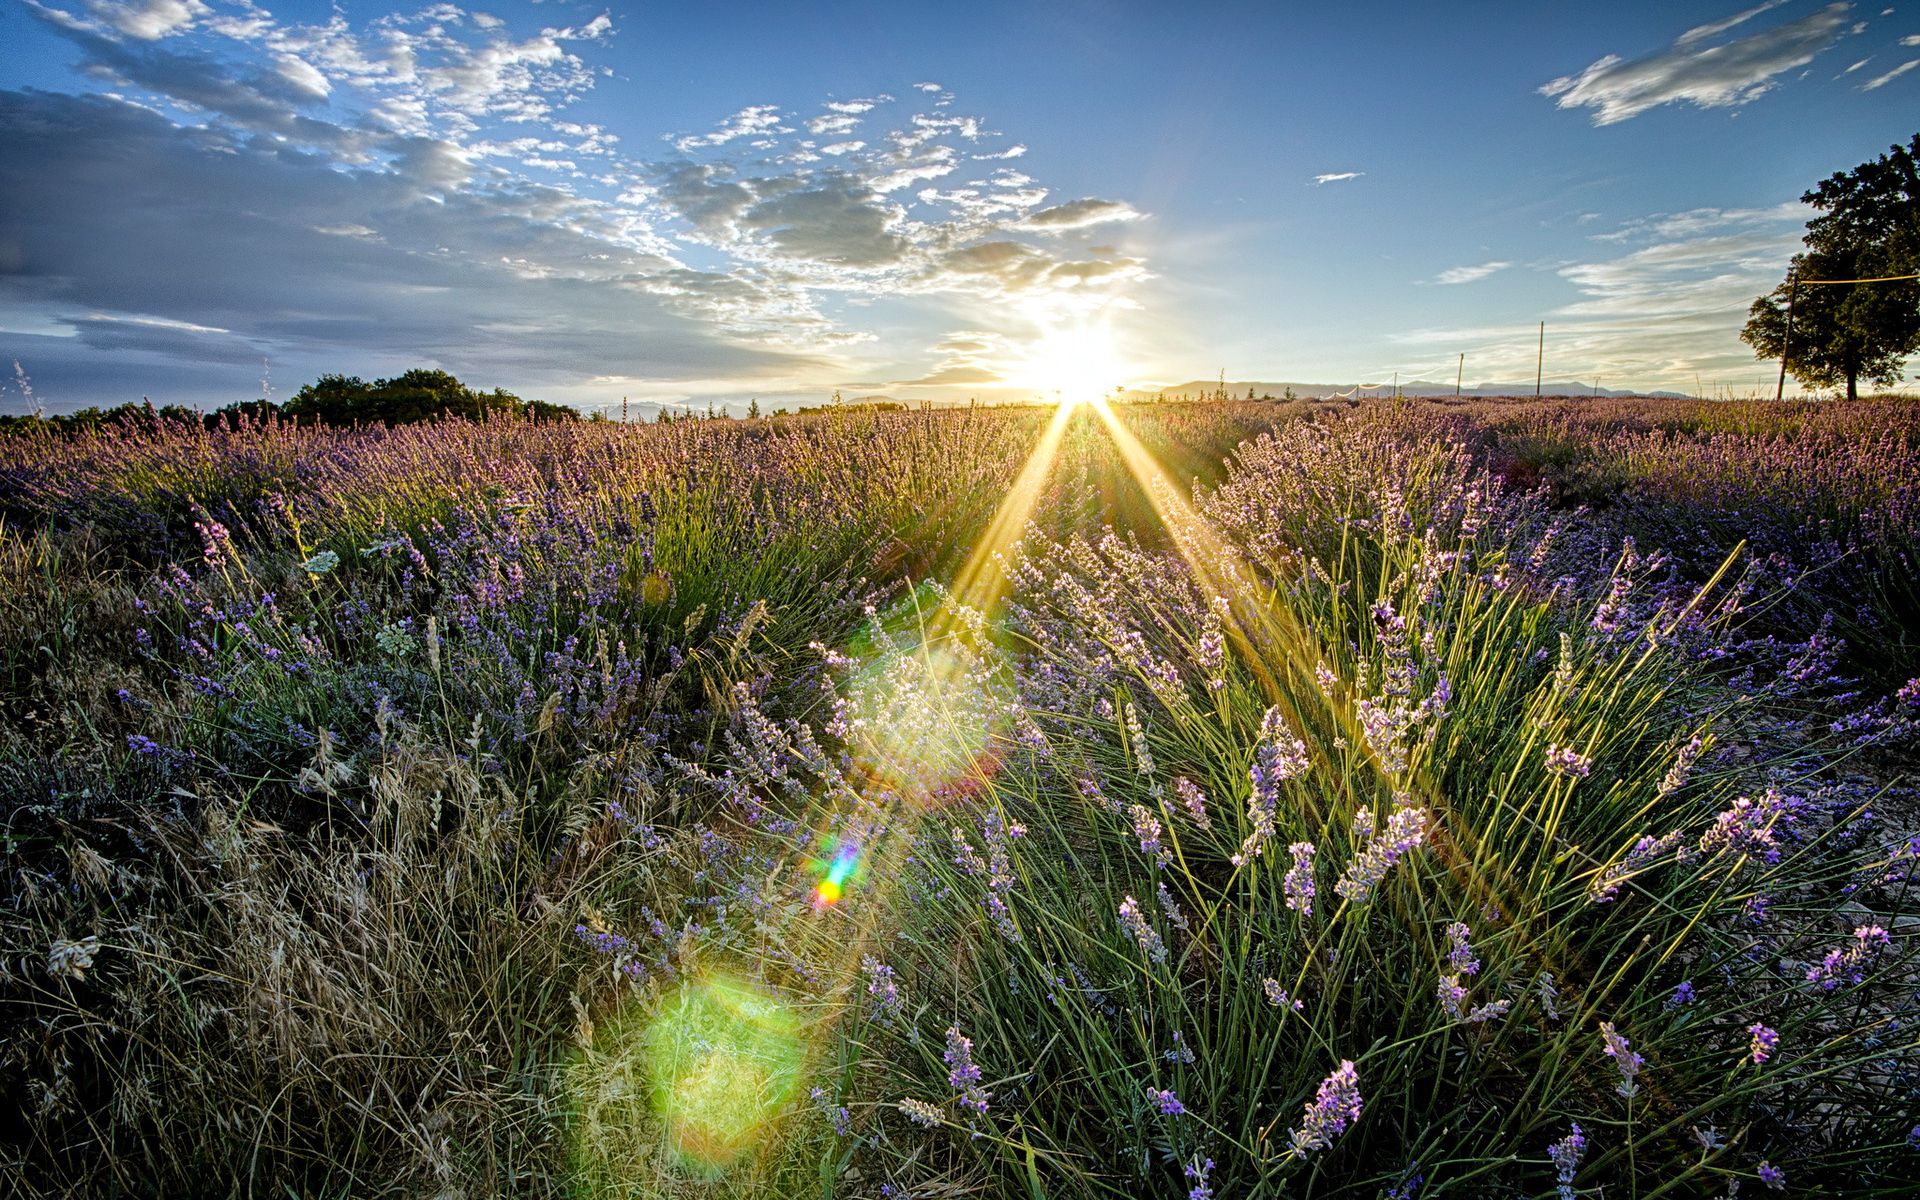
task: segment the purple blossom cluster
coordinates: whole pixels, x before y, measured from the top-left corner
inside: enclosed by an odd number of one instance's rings
[[[862,957],[862,972],[865,977],[871,1015],[883,1021],[897,1023],[903,1019],[906,999],[894,969],[871,955]]]
[[[1856,927],[1850,941],[1827,952],[1820,962],[1807,969],[1806,980],[1817,983],[1821,989],[1831,991],[1845,984],[1856,985],[1864,981],[1867,971],[1880,953],[1890,945],[1890,936],[1883,927],[1875,924]]]
[[[1280,708],[1273,705],[1263,715],[1253,762],[1249,771],[1251,786],[1248,803],[1248,814],[1251,830],[1232,861],[1237,867],[1264,853],[1265,843],[1276,835],[1282,785],[1288,780],[1303,776],[1311,765],[1307,747],[1290,729]]]
[[[1312,842],[1301,841],[1292,843],[1287,847],[1293,861],[1283,879],[1283,890],[1286,906],[1304,918],[1312,915],[1316,886],[1313,864],[1316,848]]]
[[[1302,1122],[1291,1134],[1291,1152],[1301,1157],[1326,1148],[1360,1116],[1363,1106],[1355,1063],[1344,1059],[1335,1070],[1320,1084],[1314,1101],[1307,1105]]]
[[[1772,1056],[1778,1044],[1779,1034],[1771,1028],[1761,1023],[1755,1023],[1748,1026],[1747,1031],[1750,1035],[1748,1054],[1751,1062],[1757,1065],[1766,1063]]]
[[[1355,905],[1366,904],[1398,860],[1425,843],[1430,817],[1425,809],[1414,807],[1400,807],[1390,815],[1384,829],[1367,840],[1334,887],[1335,892]]]
[[[1566,1136],[1550,1144],[1548,1151],[1549,1159],[1556,1171],[1557,1193],[1561,1200],[1572,1200],[1576,1193],[1572,1185],[1577,1175],[1579,1164],[1587,1148],[1587,1139],[1579,1123],[1573,1122]]]
[[[1168,962],[1168,952],[1158,932],[1153,928],[1134,897],[1128,895],[1123,898],[1118,911],[1119,921],[1123,929],[1131,935],[1140,949],[1154,964],[1163,965]]]
[[[982,1071],[972,1058],[973,1042],[963,1035],[957,1025],[948,1027],[943,1060],[949,1067],[947,1079],[950,1087],[957,1093],[960,1105],[977,1115],[984,1115],[989,1109],[990,1092],[981,1085]]]
[[[1632,1050],[1629,1039],[1617,1032],[1613,1022],[1601,1022],[1600,1031],[1603,1042],[1603,1054],[1611,1059],[1622,1080],[1615,1090],[1628,1100],[1638,1094],[1639,1086],[1636,1081],[1644,1065],[1644,1058]]]

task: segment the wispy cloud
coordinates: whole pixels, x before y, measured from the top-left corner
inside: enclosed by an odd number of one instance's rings
[[[1322,186],[1331,183],[1351,180],[1360,177],[1366,173],[1357,171],[1348,171],[1346,172],[1324,173],[1313,176],[1312,183],[1317,186]]]
[[[1774,88],[1779,75],[1806,65],[1849,33],[1849,3],[1834,3],[1803,18],[1730,41],[1717,41],[1720,35],[1777,6],[1771,2],[1687,31],[1664,52],[1633,60],[1607,54],[1578,74],[1557,78],[1537,89],[1563,109],[1592,108],[1595,125],[1616,124],[1662,104],[1685,102],[1704,108],[1731,107],[1750,102]]]
[[[1860,91],[1875,91],[1910,71],[1920,66],[1920,60],[1909,60],[1887,72],[1872,79],[1861,86]]]
[[[1503,261],[1494,261],[1476,265],[1465,265],[1447,269],[1436,276],[1433,282],[1440,285],[1458,285],[1481,280],[1509,267],[1511,263]]]
[[[1054,232],[1080,229],[1099,224],[1138,220],[1143,214],[1125,202],[1099,199],[1082,199],[1032,212],[1023,223],[1025,228]]]
[[[1593,240],[1618,250],[1560,266],[1557,273],[1577,291],[1577,298],[1546,314],[1547,378],[1591,380],[1595,374],[1667,388],[1693,390],[1696,373],[1705,383],[1751,377],[1755,357],[1736,337],[1751,300],[1778,284],[1799,242],[1808,210],[1796,201],[1768,207],[1744,209],[1702,209],[1641,217]],[[1480,326],[1419,329],[1402,335],[1396,340],[1423,350],[1451,347],[1464,349],[1485,380],[1531,380],[1536,346],[1534,328]]]

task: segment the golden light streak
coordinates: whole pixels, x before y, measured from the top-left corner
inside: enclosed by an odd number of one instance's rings
[[[1221,537],[1103,398],[1091,403],[1127,467],[1197,579],[1208,592],[1228,599],[1226,627],[1272,703],[1278,704],[1298,729],[1306,728],[1290,699],[1292,694],[1319,695],[1325,702],[1323,712],[1348,744],[1372,756],[1383,777],[1388,774],[1374,755],[1353,707],[1326,693],[1304,674],[1327,660],[1318,638],[1300,622],[1289,604],[1263,595],[1260,586],[1241,565],[1237,552]],[[1519,913],[1523,887],[1466,821],[1444,819],[1429,823],[1429,841],[1444,865],[1469,895],[1509,916]],[[1527,922],[1516,922],[1516,929],[1537,961],[1552,969],[1568,992],[1577,990],[1579,980],[1592,980],[1593,972],[1586,962],[1577,963],[1563,927],[1557,926],[1546,943],[1531,939]],[[1418,802],[1444,817],[1454,811],[1425,768],[1415,766],[1399,781]],[[1281,688],[1273,668],[1301,680],[1298,688]]]
[[[949,589],[956,602],[989,616],[1007,589],[1004,554],[1022,535],[1048,479],[1074,408],[1064,403],[1055,409],[1033,450]]]

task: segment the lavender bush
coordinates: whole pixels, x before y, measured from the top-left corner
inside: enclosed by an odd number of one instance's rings
[[[1913,410],[1894,403],[1845,408],[1628,404],[1164,406],[1119,410],[1180,496],[1140,485],[1092,412],[1075,414],[1020,540],[1000,547],[1005,596],[949,589],[1021,468],[1046,413],[869,414],[645,427],[455,423],[395,431],[125,426],[69,440],[0,440],[0,661],[10,717],[0,736],[0,779],[14,798],[0,911],[0,1071],[22,1111],[0,1165],[20,1193],[803,1195],[1155,1195],[1720,1193],[1740,1184],[1901,1195],[1916,1162],[1912,759],[1920,685],[1881,678],[1912,635],[1893,576],[1913,545]],[[1821,577],[1857,591],[1844,613]]]

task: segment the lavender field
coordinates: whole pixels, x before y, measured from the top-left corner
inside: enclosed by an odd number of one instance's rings
[[[1914,1195],[1920,1146],[1920,403],[1595,400],[1082,404],[631,424],[448,420],[393,428],[145,421],[0,438],[0,785],[7,802],[0,912],[0,1085],[25,1117],[0,1135],[0,1182],[18,1196],[1088,1197]]]

